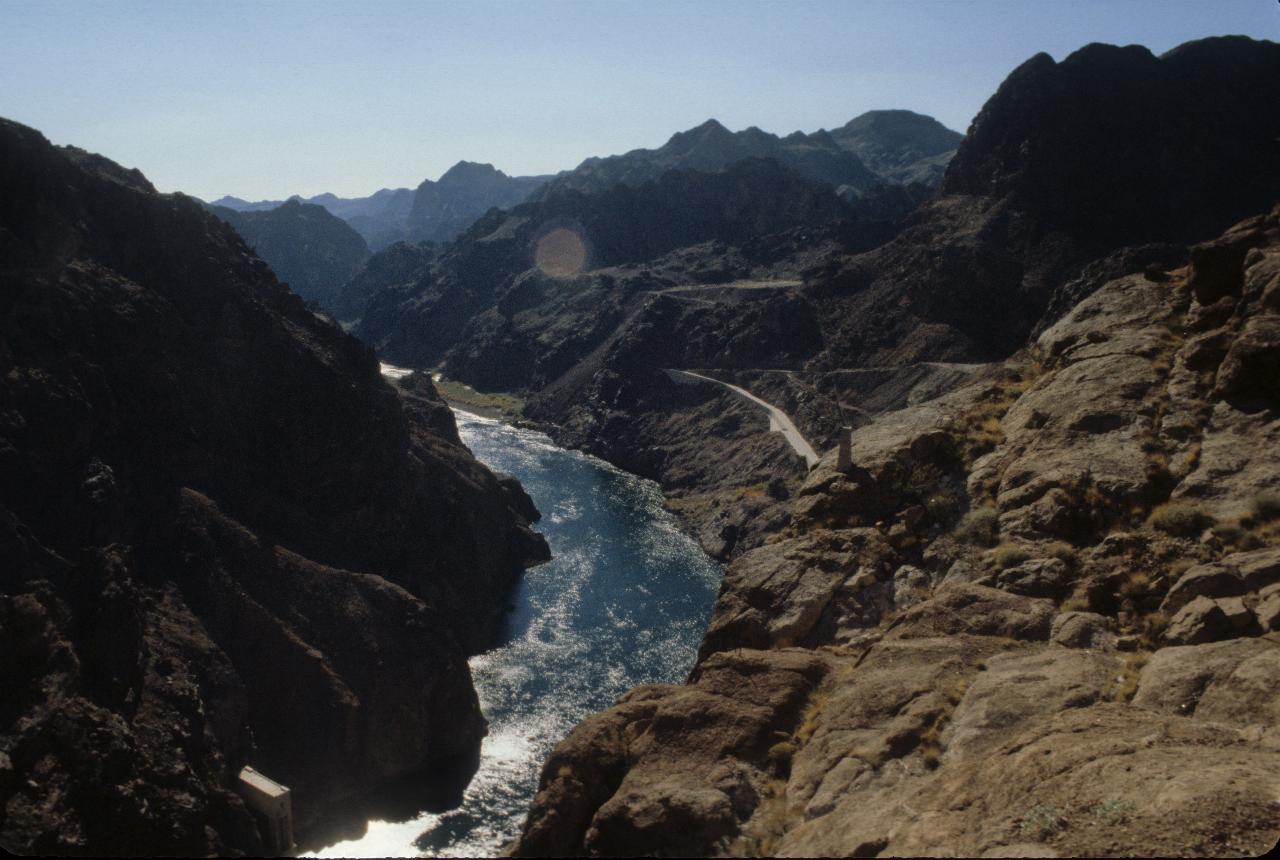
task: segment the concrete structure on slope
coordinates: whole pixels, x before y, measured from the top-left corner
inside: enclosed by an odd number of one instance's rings
[[[292,853],[294,846],[290,789],[275,782],[247,765],[241,771],[238,778],[238,789],[246,804],[259,820],[259,825],[265,849],[278,855]]]

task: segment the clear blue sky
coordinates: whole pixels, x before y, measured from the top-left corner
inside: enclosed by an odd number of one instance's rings
[[[459,159],[487,161],[515,175],[569,169],[586,157],[660,145],[673,133],[714,117],[735,130],[752,125],[777,133],[835,127],[867,109],[903,107],[932,115],[961,132],[1011,68],[1041,50],[1059,59],[1088,42],[1142,43],[1158,53],[1190,39],[1229,33],[1280,39],[1280,7],[1275,0],[1087,0],[765,2],[570,2],[566,0],[437,3],[239,2],[76,2],[0,0],[0,115],[34,126],[57,143],[73,143],[143,170],[161,190],[182,190],[208,199],[226,193],[253,199],[330,191],[348,197],[434,178]]]

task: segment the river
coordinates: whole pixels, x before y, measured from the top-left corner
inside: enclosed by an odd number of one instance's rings
[[[329,845],[306,856],[329,857],[437,856],[482,856],[494,854],[516,836],[536,789],[540,766],[557,742],[583,717],[609,706],[624,691],[641,683],[682,681],[691,667],[723,573],[693,540],[681,533],[663,505],[658,485],[619,470],[593,457],[556,447],[546,435],[455,410],[462,439],[487,466],[517,476],[544,516],[536,526],[548,540],[554,559],[527,572],[516,590],[503,644],[469,662],[490,731],[481,748],[479,767],[454,808],[370,819],[363,836]]]

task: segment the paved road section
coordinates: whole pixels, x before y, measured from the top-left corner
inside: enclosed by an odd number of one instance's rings
[[[723,381],[689,371],[666,369],[667,374],[675,381],[685,383],[692,381],[701,381],[714,383],[725,387],[742,397],[764,408],[768,412],[770,423],[770,430],[782,433],[793,449],[805,460],[811,469],[821,458],[796,427],[788,415],[775,406],[761,399],[742,388]]]

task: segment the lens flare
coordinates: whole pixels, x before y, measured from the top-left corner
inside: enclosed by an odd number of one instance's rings
[[[547,276],[559,278],[571,277],[582,271],[586,263],[587,249],[581,237],[573,230],[566,228],[555,228],[538,240],[534,256],[536,266]]]

